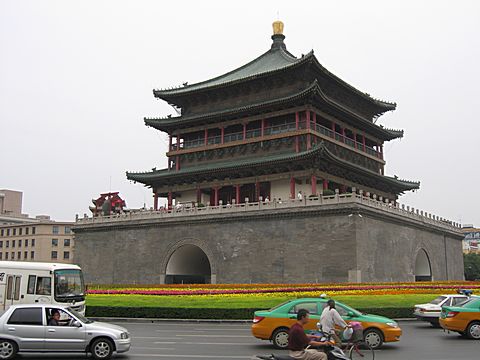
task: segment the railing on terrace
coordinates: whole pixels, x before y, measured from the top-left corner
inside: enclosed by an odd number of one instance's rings
[[[332,130],[319,124],[315,124],[314,129],[316,132],[340,142],[345,143],[346,145],[364,152],[374,157],[381,158],[381,153],[369,146],[365,146],[361,143],[347,137],[340,133],[332,131]],[[278,134],[291,132],[296,130],[296,123],[294,122],[284,124],[266,127],[264,129],[264,136],[274,135]],[[172,151],[187,149],[205,146],[205,138],[199,138],[194,140],[185,141],[181,143],[172,145]],[[243,131],[224,135],[224,143],[243,140]],[[261,136],[261,128],[246,131],[245,137],[248,139],[259,137]],[[222,144],[221,134],[216,136],[211,136],[207,138],[207,145],[211,145]],[[305,121],[299,122],[299,129],[305,129],[306,125]]]
[[[462,226],[459,224],[417,209],[391,202],[379,201],[374,194],[373,198],[366,196],[360,189],[359,193],[349,193],[339,194],[337,189],[335,195],[327,196],[314,196],[306,197],[302,200],[296,199],[252,202],[212,206],[197,207],[181,205],[175,207],[169,210],[165,209],[159,210],[137,210],[124,213],[107,216],[89,217],[85,214],[83,218],[76,217],[76,222],[78,225],[101,224],[134,220],[144,220],[162,218],[171,218],[187,216],[194,216],[218,214],[239,213],[252,211],[297,208],[307,208],[313,206],[331,205],[340,204],[362,204],[366,206],[433,225],[450,230],[459,230]]]
[[[319,124],[315,124],[315,130],[320,133],[324,135],[334,139],[340,142],[343,142],[350,147],[355,148],[361,151],[365,151],[368,154],[377,157],[381,157],[381,153],[371,147],[365,145],[365,147],[362,145],[364,144],[349,138],[340,133],[334,132],[330,129]]]

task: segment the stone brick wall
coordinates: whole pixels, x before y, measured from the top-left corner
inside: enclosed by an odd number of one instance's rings
[[[184,243],[199,246],[209,258],[212,272],[212,282],[223,283],[286,283],[372,281],[413,281],[416,255],[421,247],[429,256],[434,280],[463,279],[462,236],[457,233],[407,218],[357,205],[345,205],[340,204],[311,208],[261,210],[252,212],[141,220],[127,220],[115,223],[81,224],[76,226],[76,261],[83,267],[86,283],[161,284],[165,278],[165,271],[169,258]]]

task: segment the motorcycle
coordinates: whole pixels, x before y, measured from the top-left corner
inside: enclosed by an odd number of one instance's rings
[[[328,360],[351,360],[338,346],[332,345],[328,345],[323,347],[322,345],[321,350],[327,354]],[[256,355],[256,359],[269,360],[296,360],[288,355],[280,355],[270,354],[268,355]],[[322,342],[333,342],[330,335],[328,335],[321,333],[317,333],[318,335],[322,336],[320,340]],[[308,346],[307,349],[312,348],[311,346]]]

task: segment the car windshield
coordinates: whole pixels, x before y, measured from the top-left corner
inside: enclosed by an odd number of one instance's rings
[[[93,321],[87,318],[75,310],[70,307],[69,306],[68,311],[73,315],[79,320],[84,323],[87,324],[93,323]]]
[[[64,269],[62,270],[55,270],[54,275],[55,297],[58,298],[69,298],[76,299],[74,298],[84,297],[84,283],[82,274],[81,270],[75,269]]]
[[[275,306],[269,309],[269,311],[272,311],[277,309],[286,304],[287,304],[291,302],[291,300],[287,300],[289,301],[286,301]]]
[[[456,305],[458,307],[477,307],[479,304],[480,306],[480,299],[478,298],[470,298],[463,302]]]
[[[446,299],[446,297],[444,296],[440,296],[430,302],[431,304],[438,305]]]

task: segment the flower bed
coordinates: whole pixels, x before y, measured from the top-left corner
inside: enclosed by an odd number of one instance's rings
[[[252,296],[259,295],[266,296],[270,294],[273,296],[316,297],[325,292],[328,296],[343,295],[388,295],[411,294],[420,294],[424,293],[435,294],[455,291],[461,288],[468,288],[474,290],[480,290],[480,284],[476,282],[465,282],[429,282],[407,283],[388,283],[340,284],[236,284],[227,284],[215,285],[211,284],[181,285],[126,286],[98,286],[97,288],[90,286],[88,294],[134,295],[177,296],[208,295],[219,295],[223,296],[238,295]]]

